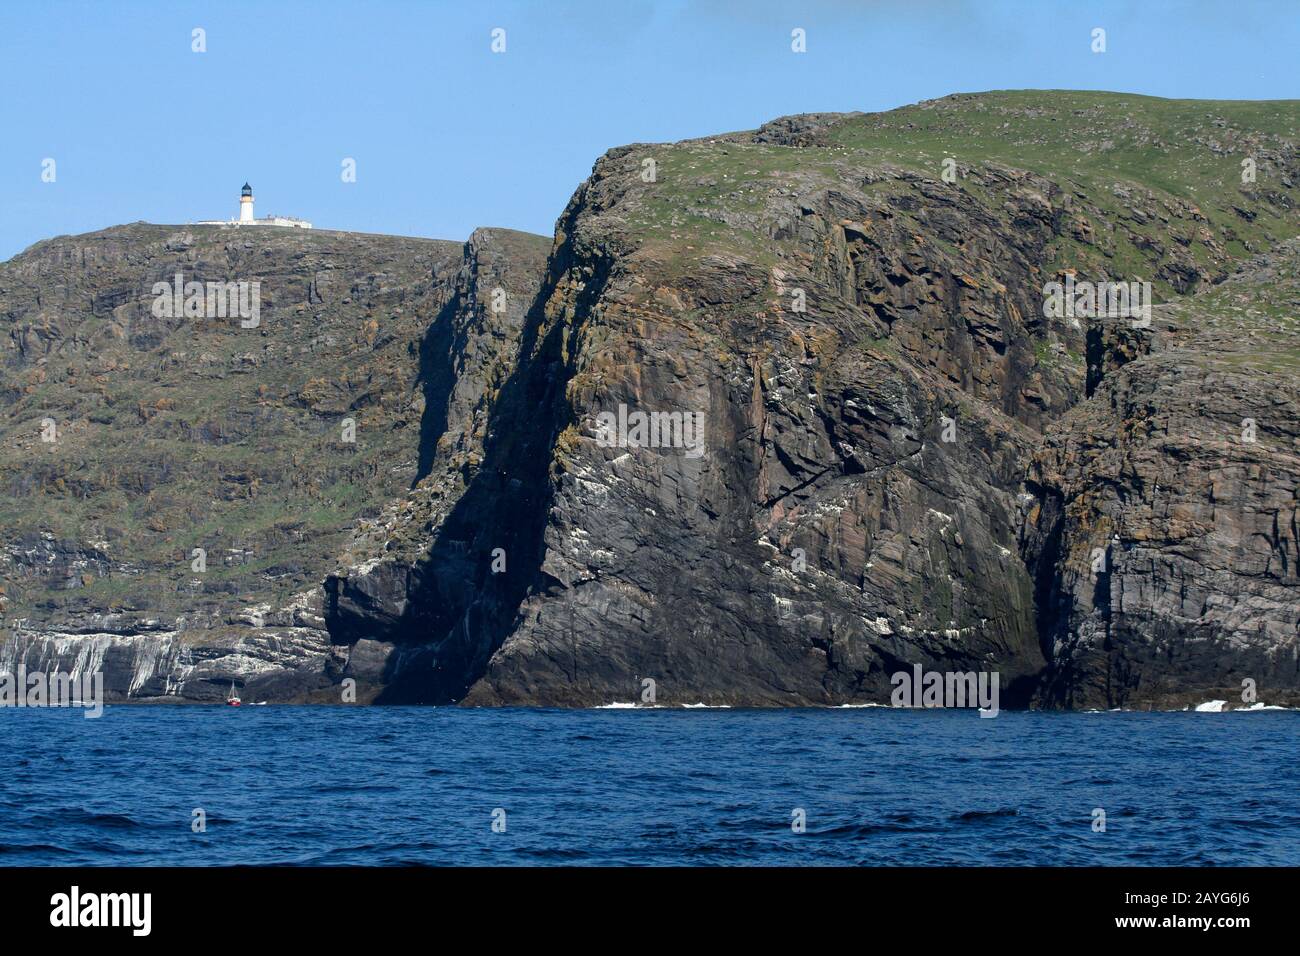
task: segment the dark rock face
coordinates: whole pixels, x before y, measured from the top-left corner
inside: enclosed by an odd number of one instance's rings
[[[998,670],[1006,706],[1185,706],[1251,672],[1269,702],[1294,699],[1295,561],[1272,557],[1277,579],[1257,586],[1211,573],[1195,551],[1182,571],[1163,572],[1133,547],[1105,580],[1134,616],[1103,629],[1077,579],[1079,500],[1094,483],[1113,489],[1107,468],[1131,469],[1127,452],[1079,458],[1078,428],[1112,441],[1144,407],[1114,404],[1147,376],[1148,333],[1043,314],[1043,283],[1066,274],[1122,279],[1106,261],[1131,256],[1168,296],[1203,288],[1230,274],[1237,226],[1175,197],[1129,182],[1110,190],[1128,206],[1120,212],[1081,175],[1056,176],[987,160],[961,169],[959,184],[839,149],[861,117],[804,116],[715,140],[611,150],[562,216],[544,283],[522,322],[518,359],[488,414],[480,461],[456,485],[410,499],[410,524],[429,529],[329,578],[327,618],[335,638],[377,634],[394,645],[381,700],[586,706],[641,699],[648,678],[660,704],[834,704],[888,701],[890,674],[919,663],[929,670]],[[620,410],[702,415],[705,450],[602,442],[600,420]],[[1166,443],[1146,449],[1152,473],[1108,506],[1135,528],[1153,507],[1158,473],[1178,485],[1177,462]],[[1295,519],[1273,469],[1245,526],[1223,530],[1219,548],[1250,548],[1248,528]],[[1194,571],[1204,580],[1201,597],[1181,596],[1180,616],[1156,628],[1139,597],[1153,587],[1168,592]],[[1218,627],[1196,601],[1228,607],[1259,591],[1246,623],[1201,646]],[[1291,187],[1234,200],[1294,226]],[[1221,416],[1273,403],[1260,389]],[[1291,440],[1282,432],[1250,453],[1270,457]],[[1272,154],[1282,168],[1294,168],[1294,147]],[[1163,223],[1169,243],[1150,239],[1149,224]],[[1235,654],[1251,627],[1253,651]],[[1275,551],[1295,548],[1282,530]]]
[[[123,694],[211,699],[230,683],[271,700],[336,700],[350,678],[360,702],[587,705],[642,701],[770,706],[887,703],[896,671],[998,672],[1002,706],[1179,707],[1213,698],[1239,701],[1247,678],[1265,703],[1300,702],[1297,476],[1300,364],[1296,235],[1297,119],[1294,104],[1190,104],[1080,92],[951,97],[887,114],[811,114],[712,139],[618,148],[602,157],[559,219],[554,240],[483,229],[462,246],[378,237],[273,238],[247,249],[272,290],[266,338],[297,328],[283,350],[235,348],[217,331],[189,350],[220,356],[197,381],[203,406],[159,406],[194,369],[168,357],[192,330],[144,321],[131,290],[176,266],[236,255],[174,229],[53,241],[0,267],[0,314],[11,317],[11,359],[2,384],[26,423],[5,465],[9,597],[30,627],[4,647],[11,660],[79,662],[86,647],[101,655]],[[77,429],[105,429],[85,394],[141,408],[111,467],[103,454],[30,463],[51,376]],[[1153,323],[1047,313],[1044,287],[1063,278],[1151,280],[1158,302]],[[230,584],[170,571],[210,532],[195,501],[220,509]],[[16,505],[30,491],[98,503],[87,517],[63,523]],[[124,327],[112,368],[85,362],[106,313]],[[201,482],[181,451],[194,445],[231,457]],[[50,305],[28,274],[55,269],[71,291]],[[358,448],[340,451],[327,440],[345,413],[358,419]],[[126,493],[150,502],[134,523],[105,518]],[[1239,153],[1259,160],[1260,182],[1237,186]],[[88,593],[106,578],[130,581],[124,595]]]
[[[1098,350],[1109,356],[1092,400],[1069,413],[1032,461],[1030,483],[1038,499],[1025,528],[1030,552],[1039,563],[1041,630],[1051,661],[1042,694],[1046,703],[1069,707],[1171,706],[1190,698],[1240,700],[1244,681],[1253,682],[1262,701],[1296,704],[1300,699],[1300,521],[1300,382],[1297,378],[1293,314],[1300,303],[1300,242],[1294,241],[1251,263],[1221,286],[1166,309],[1150,331],[1098,327]]]
[[[832,704],[886,699],[889,675],[910,661],[945,670],[979,670],[995,658],[1017,692],[1041,669],[1029,580],[1014,553],[1015,504],[1011,484],[998,485],[998,462],[1013,460],[1017,425],[976,416],[959,423],[968,440],[943,443],[941,413],[959,414],[966,382],[876,345],[852,348],[890,310],[916,335],[907,343],[926,359],[925,331],[936,322],[928,305],[959,294],[937,252],[917,251],[895,300],[881,294],[877,259],[851,248],[839,223],[852,211],[860,223],[872,208],[847,199],[806,202],[789,231],[807,236],[796,245],[829,251],[783,276],[764,275],[738,262],[707,263],[703,271],[675,275],[672,264],[642,250],[622,255],[604,217],[588,216],[587,208],[618,209],[628,177],[606,171],[619,162],[634,171],[638,156],[608,157],[561,223],[575,253],[538,315],[537,339],[552,345],[520,369],[519,393],[539,396],[550,413],[557,451],[544,493],[546,513],[534,575],[509,635],[468,697],[472,702],[517,702],[539,698],[573,705],[636,699],[643,679],[655,680],[657,700],[678,703]],[[619,408],[701,413],[706,453],[638,447],[600,448],[592,433],[596,415]],[[505,444],[489,449],[484,469],[500,468],[499,487],[538,481],[535,448]],[[710,307],[708,336],[672,321],[674,299],[687,311]],[[780,285],[803,288],[809,312],[787,310]],[[953,336],[974,364],[982,346],[958,332]],[[485,548],[506,529],[490,525],[478,539]],[[886,298],[863,316],[862,299]],[[999,372],[989,372],[988,388],[1002,390]],[[564,393],[545,384],[568,379]]]

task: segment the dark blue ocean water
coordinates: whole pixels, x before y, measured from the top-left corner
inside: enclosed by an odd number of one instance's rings
[[[451,708],[173,707],[110,707],[99,720],[85,720],[79,711],[0,709],[5,766],[0,778],[0,864],[893,864],[1300,864],[1300,713],[1138,714],[1008,713],[981,720],[974,711],[826,710],[771,711],[465,710]],[[207,833],[191,832],[193,809],[206,811]],[[1106,833],[1091,830],[1093,808],[1107,811]],[[791,830],[793,809],[806,811],[806,833]],[[492,832],[492,813],[505,809],[506,832]]]

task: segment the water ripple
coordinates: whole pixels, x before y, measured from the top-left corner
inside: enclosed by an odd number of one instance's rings
[[[1005,713],[984,721],[971,712],[930,713],[879,709],[784,711],[461,710],[457,709],[267,707],[236,711],[225,708],[112,707],[96,722],[57,710],[0,710],[0,730],[13,757],[0,782],[0,856],[5,864],[562,865],[945,865],[1299,865],[1300,858],[1300,774],[1295,763],[1298,721],[1289,712],[1243,715]],[[1105,831],[1094,829],[1098,810],[1105,813]],[[802,809],[803,833],[791,825]],[[196,809],[207,823],[195,833]]]

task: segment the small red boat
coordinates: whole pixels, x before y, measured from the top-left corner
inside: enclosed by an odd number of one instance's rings
[[[226,705],[231,706],[241,706],[241,698],[235,694],[233,680],[232,682]]]

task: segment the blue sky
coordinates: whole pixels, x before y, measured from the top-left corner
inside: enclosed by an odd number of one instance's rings
[[[171,223],[235,215],[239,187],[248,179],[256,189],[258,214],[282,213],[310,218],[318,227],[461,239],[480,224],[550,233],[566,201],[602,151],[624,143],[662,141],[754,127],[771,118],[794,112],[885,109],[944,94],[1003,88],[1107,89],[1176,97],[1300,99],[1300,4],[1292,0],[888,0],[776,2],[765,0],[538,0],[534,3],[368,0],[364,2],[47,2],[7,0],[0,8],[0,178],[7,186],[0,226],[0,260],[43,238],[138,220]],[[807,54],[791,53],[790,32],[806,29]],[[1107,30],[1107,53],[1091,53],[1091,30]],[[506,53],[491,53],[491,30],[506,29]],[[206,30],[207,53],[191,52],[192,29]],[[356,159],[357,182],[341,181],[343,159]],[[42,160],[56,160],[56,182],[41,182]]]

